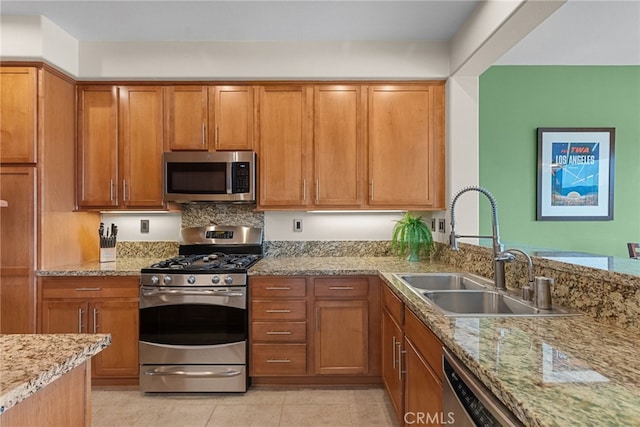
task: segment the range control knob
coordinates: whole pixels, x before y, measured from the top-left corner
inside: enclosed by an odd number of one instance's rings
[[[163,279],[163,282],[168,285],[169,284],[173,281],[172,280],[171,276],[167,275],[165,275]]]
[[[221,281],[220,280],[219,276],[215,275],[217,276],[213,276],[211,280],[213,282],[211,283],[217,284]]]
[[[155,275],[151,277],[150,280],[153,285],[157,285],[159,282],[159,278]]]
[[[233,283],[233,278],[231,276],[227,275],[224,280],[225,284],[229,285]]]
[[[197,281],[196,280],[195,276],[191,275],[192,276],[189,276],[187,280],[189,284],[193,284]]]

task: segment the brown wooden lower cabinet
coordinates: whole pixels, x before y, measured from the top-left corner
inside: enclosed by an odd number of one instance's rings
[[[403,426],[404,399],[403,382],[399,362],[403,332],[401,328],[385,307],[382,316],[382,375],[386,390],[397,418],[399,424]]]
[[[292,384],[381,384],[381,358],[379,350],[381,313],[380,308],[380,283],[377,276],[251,276],[250,281],[250,374],[253,385]]]
[[[110,333],[112,337],[112,345],[92,358],[92,379],[94,385],[129,385],[138,383],[138,334],[139,308],[138,297],[139,277],[114,277],[40,277],[38,289],[39,302],[38,333]]]
[[[404,420],[406,424],[440,426],[443,420],[442,403],[442,345],[432,333],[416,318],[414,314],[409,311],[405,315],[404,366],[405,393]],[[428,342],[428,347],[423,346]]]
[[[251,371],[253,376],[278,376],[305,375],[307,370],[306,361],[306,356],[307,348],[306,344],[274,344],[254,343],[251,347]]]
[[[382,353],[383,357],[382,366],[384,383],[398,420],[399,425],[420,425],[441,426],[444,418],[442,410],[442,344],[434,334],[400,301],[387,286],[383,286]]]

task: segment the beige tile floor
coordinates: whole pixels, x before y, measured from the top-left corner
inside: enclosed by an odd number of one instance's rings
[[[98,389],[92,391],[92,423],[93,427],[148,426],[210,427],[217,426],[244,427],[294,426],[298,427],[327,426],[335,427],[394,426],[391,407],[383,388],[331,389],[291,389],[279,388],[269,389],[250,389],[246,394],[210,394],[204,393],[182,394],[173,393],[143,394],[136,390]]]

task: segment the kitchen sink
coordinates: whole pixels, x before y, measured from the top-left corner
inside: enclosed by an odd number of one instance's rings
[[[484,316],[562,316],[580,314],[557,305],[548,310],[539,309],[527,302],[505,293],[492,290],[462,290],[460,291],[426,291],[421,293],[425,300],[432,303],[436,309],[449,316],[469,316],[473,317]]]
[[[447,290],[478,290],[485,289],[490,282],[483,278],[463,273],[419,273],[417,274],[393,274],[397,277],[413,288],[430,291]]]
[[[559,306],[554,306],[548,310],[539,309],[529,302],[501,290],[496,290],[491,281],[482,277],[466,273],[394,273],[395,277],[400,280],[425,302],[446,316],[470,317],[499,316],[561,316],[578,315],[581,313]]]

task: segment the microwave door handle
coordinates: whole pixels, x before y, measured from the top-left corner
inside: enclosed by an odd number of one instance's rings
[[[228,163],[227,164],[227,178],[226,176],[227,184],[227,194],[232,194],[233,190],[232,190],[234,162],[230,162]]]

